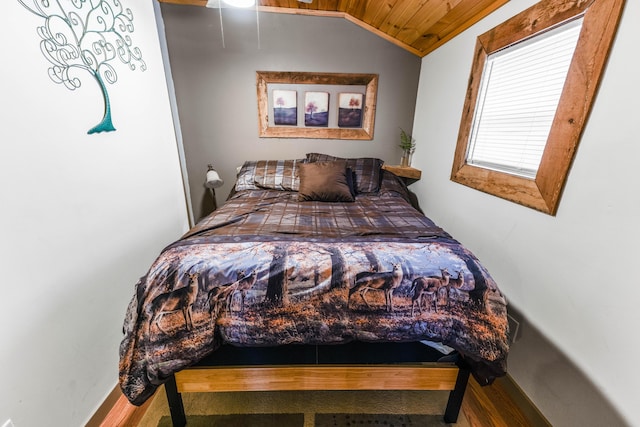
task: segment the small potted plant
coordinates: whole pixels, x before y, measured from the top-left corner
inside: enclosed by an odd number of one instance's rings
[[[401,132],[400,137],[400,142],[399,146],[403,151],[401,159],[401,167],[409,167],[411,164],[411,159],[416,147],[415,139],[411,135],[407,133],[400,127]]]

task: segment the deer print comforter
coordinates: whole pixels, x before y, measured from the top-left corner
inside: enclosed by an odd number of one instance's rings
[[[459,351],[471,364],[477,376],[487,381],[504,374],[508,348],[506,302],[490,275],[471,253],[411,206],[404,186],[392,175],[386,174],[379,193],[358,196],[355,203],[296,202],[295,192],[268,190],[238,192],[221,208],[160,254],[147,273],[136,285],[124,322],[124,336],[120,350],[120,381],[122,390],[132,403],[141,404],[172,374],[202,359],[224,343],[246,346],[271,346],[295,343],[320,344],[360,341],[406,341],[429,340],[443,343]]]

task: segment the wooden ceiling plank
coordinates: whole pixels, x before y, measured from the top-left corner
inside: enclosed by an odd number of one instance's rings
[[[299,8],[306,9],[308,5],[304,3],[301,3],[296,0],[285,0],[289,8]]]
[[[349,0],[338,0],[337,10],[343,12],[345,12],[347,9]]]
[[[411,53],[421,57],[423,56],[422,52],[405,43],[402,42],[394,38],[372,26],[346,13],[338,11],[330,11],[294,8],[272,7],[263,6],[259,8],[259,12],[276,13],[280,13],[315,16],[334,17],[338,17],[343,18],[361,27],[370,32],[375,34],[391,43],[404,49]]]
[[[405,44],[374,27],[345,13],[344,18],[357,25],[373,33],[395,45],[400,47],[418,56],[422,57],[423,55],[421,51],[416,49],[409,45]]]
[[[405,27],[405,23],[418,11],[427,0],[413,0],[409,1],[399,2],[395,4],[387,18],[377,27],[382,31],[392,37]]]
[[[314,0],[314,3],[318,2],[317,3],[317,9],[319,10],[323,10],[338,11],[338,0]]]
[[[431,28],[441,20],[463,0],[428,0],[423,6],[413,17],[406,22],[404,29],[395,34],[395,37],[404,42],[411,45],[425,33],[429,33]]]
[[[339,3],[338,10],[346,13],[350,10],[354,8],[354,5],[357,0],[339,0]]]
[[[411,45],[422,52],[424,56],[441,46],[482,19],[508,2],[510,0],[465,0],[455,9],[448,14],[439,22],[433,26],[433,32],[425,35]]]
[[[399,0],[388,0],[384,2],[380,2],[380,5],[377,10],[374,16],[370,20],[366,20],[367,23],[377,28],[384,22],[393,8]]]
[[[352,16],[362,21],[364,16],[366,12],[367,7],[371,0],[354,0],[350,2],[350,6],[347,12]]]
[[[387,2],[381,1],[369,0],[366,6],[363,14],[360,19],[364,22],[370,24],[373,20],[376,15],[381,9],[383,10],[388,7]]]

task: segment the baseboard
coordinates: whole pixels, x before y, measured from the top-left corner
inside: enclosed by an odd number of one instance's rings
[[[119,386],[116,386],[84,427],[136,427],[144,415],[152,400],[151,398],[144,404],[139,407],[131,404],[122,393]]]

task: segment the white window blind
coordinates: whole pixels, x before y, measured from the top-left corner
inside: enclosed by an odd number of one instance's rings
[[[510,46],[487,57],[480,87],[467,153],[467,163],[477,166],[531,178],[535,178],[549,134],[583,22],[581,18],[561,25],[551,30]]]

